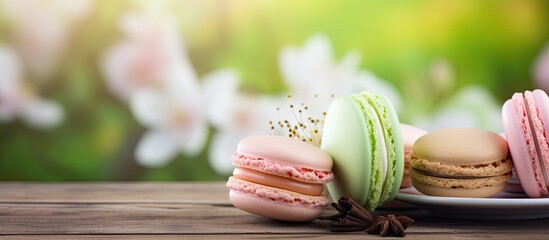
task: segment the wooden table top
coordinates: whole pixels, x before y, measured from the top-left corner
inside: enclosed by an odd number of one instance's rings
[[[227,238],[250,239],[294,239],[299,237],[323,239],[343,238],[353,239],[382,238],[376,235],[369,235],[363,232],[341,233],[331,233],[327,222],[317,220],[307,223],[290,223],[271,220],[246,213],[232,206],[228,199],[228,191],[223,182],[204,183],[190,182],[176,183],[0,183],[0,239],[165,239],[196,238],[219,239]],[[437,217],[421,209],[391,211],[391,213],[410,215],[416,221],[407,231],[406,239],[477,239],[481,238],[500,239],[549,239],[549,219],[521,221],[474,221],[454,220]],[[334,214],[335,209],[325,210],[324,216]],[[377,212],[374,214],[386,214],[389,212]]]

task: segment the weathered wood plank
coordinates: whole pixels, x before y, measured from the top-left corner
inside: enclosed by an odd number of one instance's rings
[[[207,203],[221,203],[228,202],[228,191],[224,184],[220,182],[210,183],[142,183],[126,182],[120,183],[66,183],[62,184],[56,183],[0,183],[0,203],[81,203],[122,203],[126,202],[137,203],[143,202],[184,203],[200,202]]]
[[[78,183],[62,184],[40,183],[0,183],[0,239],[111,239],[115,238],[160,239],[198,238],[207,239],[231,238],[246,239],[287,239],[302,238],[331,239],[335,237],[343,237],[347,239],[378,238],[364,233],[345,233],[339,234],[329,233],[327,222],[315,221],[308,223],[290,223],[275,221],[249,214],[233,207],[228,200],[228,191],[222,182],[215,183]],[[416,209],[393,212],[412,216],[416,221],[407,232],[407,239],[476,239],[480,238],[499,239],[546,239],[549,233],[549,219],[526,221],[491,222],[487,221],[464,221],[438,218],[425,211]],[[325,215],[333,214],[335,210],[326,210]],[[378,212],[375,214],[385,214],[389,212]]]
[[[329,234],[327,222],[315,221],[308,223],[290,223],[271,220],[249,214],[235,208],[228,204],[164,204],[160,203],[138,204],[83,204],[0,204],[0,235],[37,234],[51,235],[56,234],[137,234],[251,234]],[[513,221],[505,222],[505,228],[501,222],[479,222],[451,220],[435,217],[421,210],[403,212],[417,220],[409,230],[409,235],[443,233],[452,235],[491,234],[504,236],[508,234],[524,234],[539,233],[549,234],[548,228],[549,220],[521,221]],[[326,215],[335,213],[333,211],[326,211]]]
[[[318,231],[320,222],[305,224],[292,224],[277,222],[251,215],[237,209],[228,204],[217,205],[201,204],[172,204],[151,203],[147,204],[0,204],[0,234],[163,234],[167,233],[171,234],[228,233],[258,233],[265,232],[298,233]]]

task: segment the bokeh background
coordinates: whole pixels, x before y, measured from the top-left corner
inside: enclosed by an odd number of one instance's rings
[[[502,132],[500,111],[502,103],[515,92],[536,88],[549,89],[549,2],[545,0],[461,1],[404,1],[350,0],[346,1],[226,0],[146,1],[74,0],[0,0],[0,180],[23,181],[202,180],[223,180],[231,173],[230,158],[240,138],[255,134],[271,134],[270,120],[277,134],[287,134],[277,121],[310,122],[321,130],[322,115],[334,97],[366,90],[382,92],[392,100],[401,121],[429,130],[451,127],[477,127],[497,132]]]

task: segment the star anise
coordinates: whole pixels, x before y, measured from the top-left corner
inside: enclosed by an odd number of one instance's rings
[[[409,225],[410,225],[415,221],[407,216],[399,215],[401,216],[397,216],[390,214],[386,216],[376,216],[374,223],[365,231],[371,234],[379,234],[384,237],[390,235],[401,237],[405,237],[405,231]]]
[[[330,231],[335,232],[362,231],[366,229],[372,225],[373,221],[371,214],[358,203],[352,199],[348,197],[343,197],[338,200],[338,203],[332,203],[332,206],[339,212],[336,214],[331,216],[325,217],[320,217],[319,220],[330,220]]]

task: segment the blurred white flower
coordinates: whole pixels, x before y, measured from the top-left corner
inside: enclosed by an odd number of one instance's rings
[[[478,86],[466,86],[441,105],[431,116],[418,116],[412,120],[412,124],[429,131],[445,128],[480,128],[495,132],[502,132],[503,130],[501,115],[501,105],[497,101],[484,87]]]
[[[276,107],[275,100],[267,96],[254,95],[242,93],[239,89],[239,79],[237,74],[232,70],[225,69],[216,71],[204,77],[204,91],[205,95],[207,116],[209,120],[216,129],[216,133],[213,137],[209,151],[209,155],[210,164],[215,171],[221,174],[230,174],[234,168],[231,162],[231,156],[237,148],[238,143],[242,138],[252,135],[270,134],[268,121],[273,119],[276,113]]]
[[[13,40],[18,51],[28,67],[28,70],[37,77],[32,79],[40,80],[51,74],[60,55],[67,44],[69,32],[75,21],[79,20],[86,16],[92,8],[93,1],[87,0],[50,0],[46,1],[24,0],[0,0],[0,7],[3,11],[5,15],[14,25],[14,29]]]
[[[142,136],[135,150],[135,157],[139,164],[149,167],[161,167],[165,165],[179,153],[194,155],[200,152],[205,145],[208,134],[208,126],[204,115],[203,102],[203,94],[195,72],[186,54],[183,42],[179,36],[178,26],[172,15],[160,14],[156,11],[147,11],[124,14],[120,19],[120,27],[125,36],[122,40],[106,52],[102,61],[102,67],[107,85],[112,93],[121,100],[129,102],[132,113],[138,122],[149,130]]]
[[[130,99],[130,104],[133,114],[139,123],[148,128],[148,130],[142,137],[136,148],[136,159],[141,165],[149,167],[160,167],[166,164],[179,152],[186,153],[192,155],[197,154],[203,147],[207,138],[208,132],[208,125],[204,118],[202,96],[198,82],[187,78],[188,73],[185,73],[185,67],[179,66],[174,66],[174,68],[165,80],[165,86],[161,89],[140,89],[133,94]]]
[[[279,64],[281,73],[288,86],[288,90],[292,95],[292,99],[298,103],[304,102],[311,107],[314,115],[318,115],[327,110],[332,100],[329,96],[334,95],[337,97],[367,90],[380,92],[386,95],[392,102],[397,110],[401,104],[400,95],[395,87],[389,83],[376,77],[375,75],[367,71],[358,69],[362,57],[355,51],[351,51],[346,54],[340,62],[335,61],[331,43],[325,35],[317,34],[310,37],[302,47],[288,46],[282,49],[279,56]],[[316,95],[320,96],[316,99],[312,98]]]
[[[534,79],[539,87],[548,92],[549,92],[549,43],[547,43],[537,58],[536,62],[534,63],[533,70]]]
[[[182,74],[185,74],[184,78],[192,81],[196,81],[197,77],[189,61],[184,48],[184,44],[180,36],[175,19],[167,15],[162,15],[146,12],[140,12],[138,13],[130,13],[123,15],[120,19],[120,27],[124,35],[124,39],[108,50],[104,56],[102,64],[102,69],[110,91],[121,100],[127,101],[134,92],[141,89],[147,89],[152,88],[161,89],[170,72],[176,65],[180,68],[185,68]]]
[[[1,68],[0,75],[0,122],[7,122],[11,121],[17,117],[19,117],[30,126],[39,129],[47,129],[57,126],[63,119],[63,110],[59,105],[53,101],[39,97],[32,88],[23,81],[22,72],[22,65],[15,51],[9,47],[0,45],[0,64]]]

